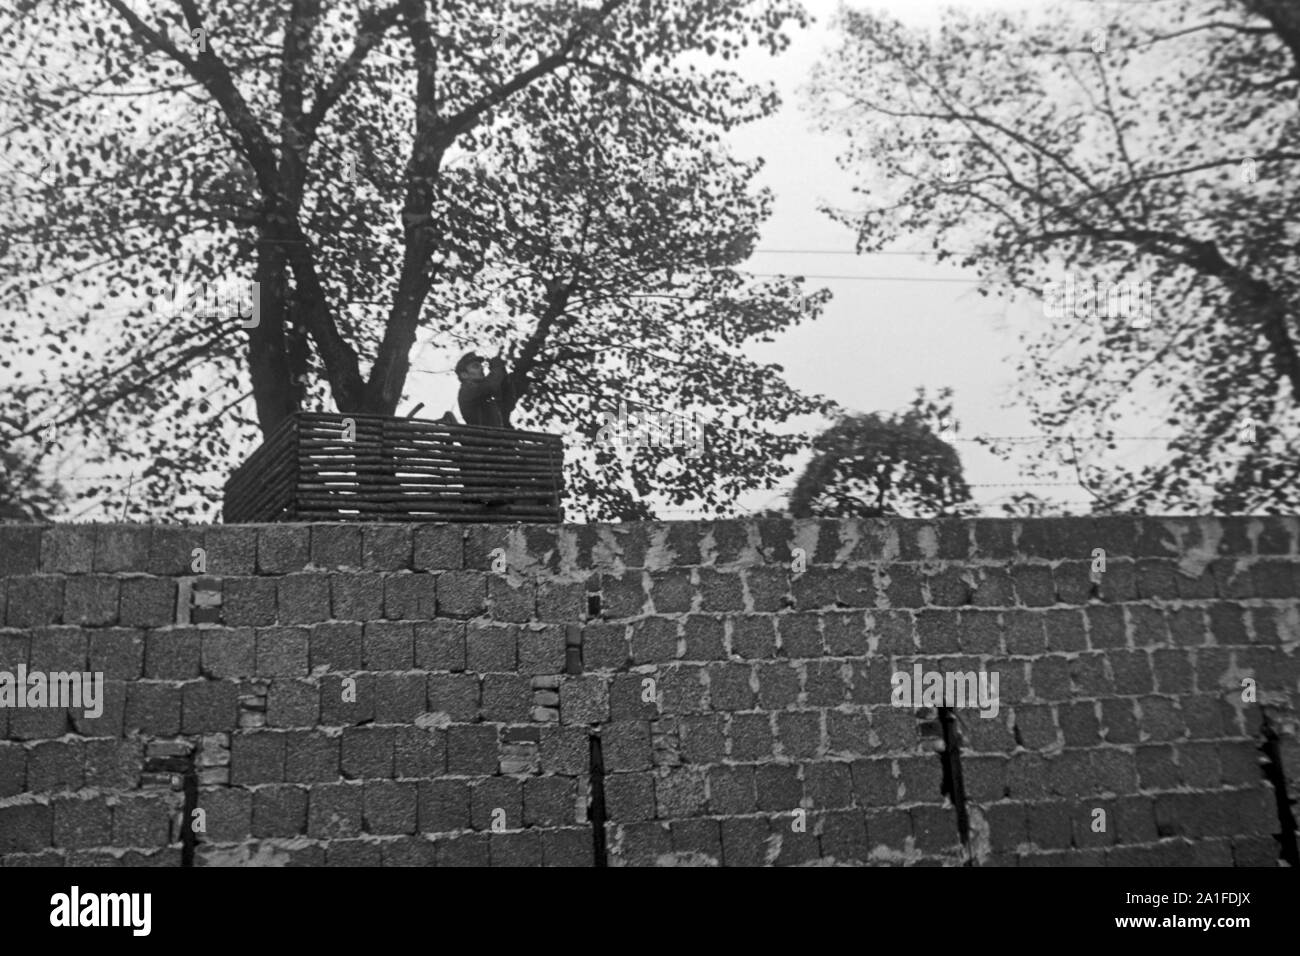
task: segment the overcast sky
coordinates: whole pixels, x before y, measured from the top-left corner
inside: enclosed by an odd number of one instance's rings
[[[745,75],[773,80],[784,98],[781,113],[737,132],[732,139],[739,154],[766,158],[761,182],[774,190],[776,201],[751,267],[754,271],[803,274],[812,285],[829,288],[835,297],[817,322],[801,325],[772,344],[751,348],[754,358],[783,364],[793,385],[825,394],[856,411],[897,410],[908,404],[919,385],[931,393],[947,385],[954,389],[955,416],[961,425],[958,444],[968,483],[1016,487],[974,487],[971,492],[990,514],[997,514],[996,502],[1024,489],[1061,502],[1086,503],[1091,497],[1080,487],[1038,487],[1026,485],[1016,464],[998,459],[969,440],[973,434],[1033,438],[1025,413],[1014,405],[1014,365],[1022,350],[1016,333],[1046,327],[1039,298],[1015,300],[978,295],[973,272],[907,253],[929,247],[928,236],[899,241],[891,255],[855,255],[853,234],[818,211],[819,205],[853,206],[851,177],[834,161],[844,141],[815,132],[800,91],[815,61],[837,42],[830,23],[838,0],[812,0],[806,3],[819,22],[796,35],[790,50],[777,59],[754,54],[744,65]],[[945,7],[956,6],[972,11],[1043,10],[1044,0],[969,0],[958,4],[936,0],[879,0],[848,5],[885,11],[912,26],[935,28]],[[1132,464],[1154,449],[1139,441],[1119,450],[1120,459]]]
[[[824,394],[855,411],[895,411],[907,406],[919,385],[932,394],[945,386],[953,387],[955,414],[960,426],[957,445],[973,495],[991,515],[999,514],[998,503],[1025,489],[1040,497],[1083,505],[1090,497],[1080,487],[1028,485],[1017,463],[1000,460],[969,440],[974,435],[1034,437],[1025,414],[1014,404],[1014,364],[1022,350],[1016,334],[1046,324],[1038,298],[1015,301],[978,295],[973,272],[908,253],[929,247],[928,236],[898,242],[891,255],[854,255],[854,235],[819,211],[820,204],[852,205],[851,178],[834,160],[846,144],[839,137],[816,133],[801,90],[818,58],[837,43],[832,21],[839,0],[804,0],[816,22],[807,30],[793,32],[791,48],[776,57],[755,49],[736,66],[747,77],[775,82],[784,102],[775,115],[737,130],[730,136],[732,149],[744,158],[763,157],[766,164],[757,181],[775,193],[774,209],[748,267],[757,274],[781,273],[807,276],[809,289],[829,288],[835,297],[816,321],[803,323],[770,344],[755,344],[746,350],[756,360],[781,364],[795,387]],[[450,342],[446,348],[418,344],[408,389],[411,403],[425,402],[434,415],[453,405],[457,383],[450,369],[461,347]],[[973,11],[1044,10],[1044,0],[877,0],[849,5],[884,10],[912,26],[936,28],[947,6]],[[777,490],[743,497],[740,511],[781,505],[784,496]],[[1150,449],[1134,442],[1118,452],[1128,464]],[[691,517],[690,509],[663,509],[666,518]],[[798,469],[784,484],[793,485]]]
[[[747,267],[757,274],[785,273],[806,276],[809,291],[828,287],[835,296],[818,320],[802,324],[773,342],[748,348],[753,359],[782,364],[793,386],[828,396],[856,411],[896,411],[906,406],[920,385],[932,393],[946,386],[953,387],[956,417],[961,424],[958,447],[975,499],[996,515],[998,502],[1023,489],[1048,499],[1083,504],[1089,497],[1081,488],[1029,486],[1016,463],[997,459],[968,440],[973,435],[1032,436],[1025,413],[1014,404],[1014,364],[1021,350],[1016,333],[1046,325],[1038,298],[1015,301],[978,295],[973,273],[910,253],[929,246],[929,237],[916,236],[899,241],[892,254],[854,255],[854,235],[817,210],[820,204],[852,205],[851,178],[834,160],[845,144],[840,138],[816,133],[801,91],[815,62],[837,42],[830,25],[839,0],[804,0],[816,21],[809,29],[792,33],[792,47],[776,58],[755,49],[736,66],[745,76],[775,83],[784,103],[776,115],[733,132],[730,145],[739,156],[767,161],[758,181],[775,194],[774,212]],[[415,350],[405,409],[423,401],[431,418],[454,406],[457,383],[450,369],[462,347],[448,341],[446,349],[421,342]],[[953,4],[932,0],[876,0],[851,5],[883,9],[912,26],[935,27],[947,5],[969,10],[1044,9],[1041,0],[970,0]],[[781,503],[779,491],[753,495],[741,500],[741,512]],[[1130,464],[1148,443],[1136,442],[1119,452]],[[689,517],[690,511],[664,509],[666,518]],[[797,471],[784,484],[793,485]]]

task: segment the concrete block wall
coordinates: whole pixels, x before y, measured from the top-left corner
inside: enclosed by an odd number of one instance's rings
[[[728,521],[546,527],[346,524],[185,527],[133,525],[0,526],[0,672],[87,670],[105,675],[104,712],[0,707],[0,865],[593,865],[1027,865],[1277,865],[1282,823],[1259,760],[1264,721],[1278,736],[1290,795],[1300,794],[1300,519],[1262,517],[907,521]],[[950,747],[941,748],[936,712],[894,705],[891,675],[923,670],[997,673],[998,714],[958,708]]]

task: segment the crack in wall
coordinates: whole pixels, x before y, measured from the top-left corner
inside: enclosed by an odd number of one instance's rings
[[[144,766],[144,772],[170,775],[174,781],[179,777],[183,792],[183,803],[181,817],[181,867],[192,867],[198,840],[193,828],[193,811],[198,807],[198,773],[195,766],[195,755],[191,750],[188,754],[148,758]]]
[[[969,866],[975,864],[971,849],[971,824],[961,764],[961,735],[954,709],[949,707],[938,707],[938,716],[941,732],[942,747],[939,752],[943,774],[940,793],[950,800],[956,812],[958,834],[966,859],[965,865]]]
[[[1297,843],[1297,822],[1291,805],[1296,801],[1288,797],[1285,775],[1280,749],[1280,737],[1269,720],[1267,711],[1260,705],[1262,743],[1257,749],[1265,756],[1260,762],[1263,775],[1273,788],[1277,809],[1280,830],[1273,838],[1279,842],[1279,859],[1294,867],[1300,867],[1300,847]]]
[[[592,828],[593,848],[593,862],[596,867],[607,867],[606,810],[604,784],[604,771],[602,741],[598,729],[589,736],[589,764],[591,793],[589,819]]]

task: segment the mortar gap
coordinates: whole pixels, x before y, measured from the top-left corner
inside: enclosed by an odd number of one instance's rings
[[[195,765],[195,752],[184,756],[158,757],[147,759],[144,768],[146,772],[179,775],[182,780],[183,803],[181,817],[181,867],[192,867],[198,840],[197,834],[193,830],[193,811],[198,807],[198,775]]]
[[[973,865],[973,859],[970,854],[970,822],[960,757],[960,734],[954,709],[950,707],[938,707],[938,716],[942,734],[943,748],[940,755],[943,774],[940,794],[949,798],[956,811],[958,833],[963,848],[967,854],[966,865]]]
[[[589,735],[589,774],[591,793],[589,819],[592,829],[594,867],[607,867],[606,814],[604,783],[604,768],[602,743],[598,728]]]
[[[1292,801],[1288,796],[1285,775],[1281,757],[1279,736],[1273,728],[1264,707],[1260,704],[1262,744],[1258,748],[1266,758],[1261,764],[1261,770],[1266,780],[1273,786],[1280,830],[1275,837],[1279,844],[1279,859],[1286,862],[1292,867],[1300,867],[1300,847],[1297,843],[1297,823],[1291,807]]]

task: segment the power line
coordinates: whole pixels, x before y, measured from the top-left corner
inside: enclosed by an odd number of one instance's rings
[[[775,274],[748,272],[744,273],[754,277],[777,278],[790,278],[796,274],[799,278],[826,280],[890,281],[918,282],[927,283],[949,283],[978,284],[984,280],[973,279],[937,278],[872,275],[833,275],[798,273],[787,273]]]
[[[927,257],[940,255],[939,251],[875,251],[859,252],[851,250],[781,249],[774,249],[756,248],[753,252],[763,254],[837,255],[862,256],[870,255],[883,256],[898,256]],[[973,252],[944,250],[948,255],[977,255]]]

